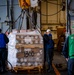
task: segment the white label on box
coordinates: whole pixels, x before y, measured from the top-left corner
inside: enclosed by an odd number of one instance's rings
[[[27,36],[27,38],[26,36],[24,40],[26,44],[33,42],[32,41],[31,37]]]

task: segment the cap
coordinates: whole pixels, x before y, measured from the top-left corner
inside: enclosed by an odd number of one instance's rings
[[[46,32],[50,32],[52,30],[48,29],[47,28]]]

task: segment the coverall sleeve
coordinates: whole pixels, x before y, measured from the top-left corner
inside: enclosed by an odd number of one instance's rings
[[[62,52],[65,58],[68,58],[68,36],[65,40]]]
[[[4,34],[4,39],[7,45],[8,41],[9,43],[9,38]]]

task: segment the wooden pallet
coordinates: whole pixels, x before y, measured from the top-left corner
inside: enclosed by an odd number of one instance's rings
[[[22,47],[27,48],[43,48],[43,44],[16,44],[16,48]]]
[[[25,70],[27,70],[28,73],[30,73],[32,69],[34,71],[37,70],[38,72],[42,72],[41,71],[43,68],[43,66],[32,66],[28,67],[22,66],[16,66],[18,67],[14,67],[13,69],[15,72]]]

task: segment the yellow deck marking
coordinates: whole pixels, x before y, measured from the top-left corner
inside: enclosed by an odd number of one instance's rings
[[[61,75],[57,68],[56,68],[54,64],[52,64],[53,67],[56,74],[57,75]]]

